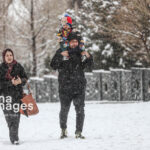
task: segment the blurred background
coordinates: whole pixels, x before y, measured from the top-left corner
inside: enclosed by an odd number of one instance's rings
[[[6,48],[10,48],[14,51],[16,59],[19,62],[24,66],[29,76],[38,76],[40,77],[46,74],[53,74],[49,64],[54,54],[59,47],[56,36],[57,31],[60,27],[60,19],[66,12],[72,17],[74,26],[80,31],[85,41],[86,50],[93,54],[95,64],[94,69],[101,69],[108,70],[114,68],[130,69],[132,67],[150,67],[150,0],[76,0],[0,0],[0,54]],[[2,61],[1,57],[0,61]]]

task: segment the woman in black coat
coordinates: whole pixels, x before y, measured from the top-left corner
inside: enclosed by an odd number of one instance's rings
[[[1,99],[2,108],[8,125],[9,131],[9,135],[11,143],[14,144],[18,145],[19,144],[18,131],[20,119],[20,114],[19,109],[23,92],[23,87],[26,83],[27,79],[27,76],[25,72],[23,67],[15,60],[14,59],[14,54],[12,50],[10,49],[5,49],[2,54],[3,58],[3,62],[4,63],[0,64],[0,96],[3,97],[3,100]]]

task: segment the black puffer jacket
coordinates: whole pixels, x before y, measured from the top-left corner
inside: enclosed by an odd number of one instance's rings
[[[15,86],[12,84],[11,80],[6,79],[5,75],[6,75],[8,68],[7,64],[3,63],[0,66],[0,95],[7,96],[12,96],[13,103],[15,102],[16,104],[16,102],[20,103],[20,99],[22,98],[23,88],[24,84],[25,85],[27,78],[27,76],[25,72],[23,67],[18,63],[14,65],[12,70],[10,74],[12,77],[16,77],[19,76],[21,78],[22,82],[22,84]]]
[[[87,67],[91,68],[92,69],[93,64],[93,60],[92,55],[84,62],[81,61],[81,51],[78,47],[74,49],[69,49],[69,56],[70,56],[69,60],[63,60],[63,56],[61,54],[61,49],[58,49],[56,53],[51,62],[51,66],[54,70],[58,70],[59,74],[58,78],[59,86],[59,94],[69,94],[67,93],[76,94],[82,94],[82,92],[85,92],[86,81],[84,73],[84,69]]]

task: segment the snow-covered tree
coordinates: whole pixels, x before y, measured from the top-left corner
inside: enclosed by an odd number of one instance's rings
[[[8,13],[9,7],[12,3],[12,0],[1,0],[0,7],[0,42],[1,50],[5,49],[7,46],[7,41],[6,43],[7,35],[7,23]]]
[[[50,40],[49,37],[45,34],[44,33],[46,28],[49,24],[49,14],[50,16],[49,9],[50,4],[49,0],[42,1],[38,0],[39,1],[32,0],[28,1],[22,0],[20,2],[16,1],[15,0],[12,6],[13,13],[17,16],[16,22],[13,22],[11,26],[9,26],[14,34],[15,34],[17,38],[20,42],[22,46],[22,48],[26,49],[26,52],[23,53],[29,53],[28,58],[30,59],[27,61],[31,62],[32,66],[32,75],[35,76],[37,75],[37,68],[41,68],[37,66],[40,65],[42,63],[40,59],[41,55],[44,59]],[[16,23],[18,19],[19,21],[20,22]],[[47,27],[47,31],[48,33],[48,29]],[[20,6],[20,8],[17,7]],[[25,47],[23,47],[24,44]]]
[[[76,7],[81,8],[82,6],[82,1],[84,0],[70,0],[68,1],[69,3],[69,7],[74,8]]]
[[[59,19],[56,17],[60,14],[67,8],[68,4],[66,0],[58,1],[60,0],[27,0],[29,1],[23,0],[1,0],[0,8],[0,39],[1,51],[6,47],[11,48],[15,54],[15,58],[26,67],[30,74],[34,75],[42,75],[45,70],[45,60],[49,54],[51,58],[59,46],[57,41],[56,34],[56,30],[59,25]],[[3,8],[8,8],[8,12],[4,14],[7,14],[5,18],[5,22],[4,21]],[[9,7],[5,4],[10,1]],[[5,26],[2,26],[4,22]],[[4,1],[4,6],[3,4]]]
[[[71,9],[66,11],[74,18],[74,21],[77,27],[81,32],[81,33],[85,40],[85,44],[88,51],[92,52],[94,56],[95,65],[95,69],[99,69],[103,68],[104,69],[108,69],[112,67],[115,68],[128,68],[133,65],[134,65],[135,62],[136,61],[126,55],[125,47],[120,43],[117,41],[115,41],[110,29],[110,21],[114,20],[114,16],[121,7],[121,0],[83,0],[82,4],[82,8],[79,11],[77,16],[74,10]]]
[[[137,63],[141,64],[143,66],[150,66],[150,18],[150,0],[131,0],[133,1],[127,0],[122,0],[120,9],[118,9],[115,15],[113,15],[114,20],[110,20],[110,25],[109,27],[112,34],[113,38],[117,41],[123,46],[124,46],[126,50],[126,54],[133,59],[135,59]]]

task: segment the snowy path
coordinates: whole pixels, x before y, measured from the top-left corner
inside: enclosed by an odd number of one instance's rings
[[[11,145],[9,141],[8,135],[8,131],[1,109],[0,112],[0,150],[63,150],[150,150],[150,102],[146,103],[142,103],[116,104],[107,103],[101,104],[97,102],[90,102],[86,104],[85,111],[86,115],[83,134],[86,136],[86,140],[76,139],[74,138],[75,122],[75,114],[74,107],[72,106],[69,114],[68,123],[68,130],[69,138],[63,140],[59,139],[60,133],[58,117],[60,107],[59,103],[51,103],[39,104],[40,113],[36,116],[28,118],[22,116],[20,126],[20,137],[21,145],[17,146]]]

